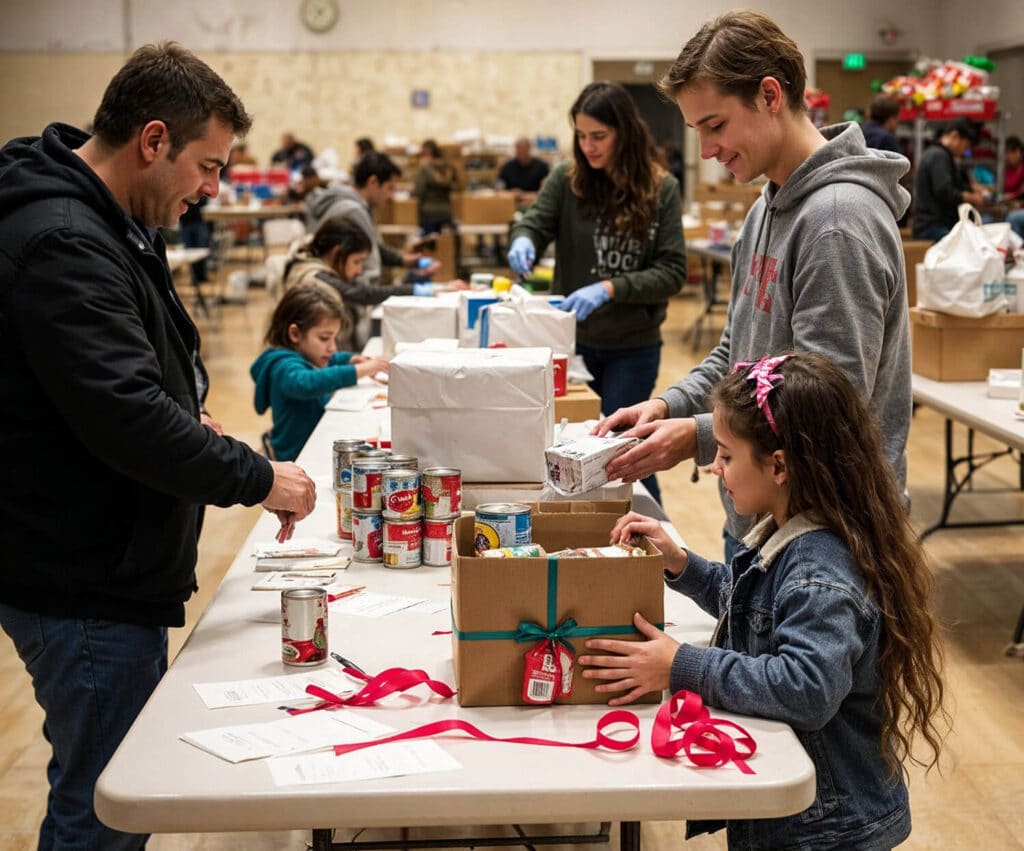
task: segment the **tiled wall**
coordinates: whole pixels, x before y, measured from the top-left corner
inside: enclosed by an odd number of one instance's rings
[[[528,53],[359,51],[342,53],[282,53],[240,52],[199,54],[232,85],[256,120],[249,138],[251,151],[262,161],[268,159],[283,130],[290,130],[318,150],[335,146],[342,164],[349,163],[355,138],[366,134],[379,141],[387,134],[405,136],[415,144],[431,135],[442,141],[458,130],[475,128],[486,134],[556,135],[563,150],[571,141],[567,112],[583,84],[581,56],[575,52]],[[125,58],[120,54],[0,53],[0,78],[5,80],[0,108],[0,138],[37,133],[48,121],[58,119],[80,124],[90,119],[108,80]],[[430,108],[413,109],[410,98],[413,89],[429,91]]]

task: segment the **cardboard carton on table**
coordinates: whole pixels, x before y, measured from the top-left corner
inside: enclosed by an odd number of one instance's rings
[[[536,635],[561,630],[577,657],[585,652],[585,641],[592,636],[629,640],[640,640],[631,620],[635,611],[656,625],[664,622],[663,558],[658,550],[645,538],[641,543],[646,555],[615,558],[485,558],[475,555],[474,516],[466,515],[456,521],[452,576],[453,657],[461,706],[527,705],[523,698],[524,655],[540,641]],[[550,552],[570,547],[607,547],[614,522],[629,509],[629,502],[547,503],[532,504],[533,540]],[[572,694],[555,698],[555,704],[604,704],[610,696],[595,691],[596,682],[582,677],[580,666],[574,665]],[[655,693],[643,697],[640,702],[659,703],[662,695]],[[518,632],[525,640],[515,640]]]

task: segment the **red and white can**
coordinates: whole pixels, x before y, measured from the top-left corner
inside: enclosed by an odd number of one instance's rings
[[[422,561],[424,565],[433,566],[447,566],[451,564],[452,558],[454,519],[424,519],[423,527]]]
[[[351,487],[335,490],[336,502],[336,527],[338,537],[344,540],[353,540],[352,523],[353,499]]]
[[[554,354],[552,360],[554,384],[554,397],[561,397],[567,395],[567,375],[569,359],[568,355],[564,354]]]
[[[418,567],[421,563],[421,554],[422,532],[420,520],[396,520],[384,519],[383,563],[385,567],[402,569]]]
[[[455,468],[429,467],[422,470],[422,496],[424,516],[429,519],[453,518],[461,513],[462,505],[461,470]]]
[[[382,512],[386,520],[418,520],[422,513],[422,507],[420,499],[420,474],[418,470],[406,468],[384,470],[382,477],[381,488]]]
[[[380,563],[383,559],[383,518],[380,512],[361,511],[353,508],[352,517],[354,560],[362,562]]]
[[[316,666],[326,661],[328,654],[328,604],[326,590],[317,588],[294,588],[283,590],[281,595],[282,661],[290,666]]]
[[[381,485],[383,472],[391,467],[384,459],[373,459],[355,458],[352,462],[352,478],[353,508],[380,512],[382,508],[381,499]]]

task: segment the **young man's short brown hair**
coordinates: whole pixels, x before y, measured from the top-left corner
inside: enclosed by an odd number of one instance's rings
[[[137,49],[108,85],[93,122],[94,133],[106,144],[116,148],[126,144],[137,131],[153,120],[161,120],[167,125],[174,154],[204,134],[210,118],[214,117],[232,128],[235,135],[245,135],[253,123],[239,98],[219,75],[192,53],[174,42],[165,42],[158,45],[146,45]]]
[[[777,80],[784,91],[788,107],[794,113],[805,113],[806,73],[803,58],[796,44],[767,15],[751,10],[742,10],[725,14],[706,24],[685,44],[677,59],[658,85],[662,93],[674,100],[681,89],[699,82],[711,83],[721,94],[736,96],[748,106],[753,107],[763,79],[770,76]]]

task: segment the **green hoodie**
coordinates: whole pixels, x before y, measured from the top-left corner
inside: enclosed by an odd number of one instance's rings
[[[651,345],[660,342],[659,328],[666,315],[668,298],[680,291],[687,275],[678,181],[666,174],[660,188],[658,209],[646,241],[611,231],[600,221],[582,218],[567,176],[569,163],[555,168],[544,184],[536,201],[512,231],[511,237],[529,236],[539,257],[552,240],[556,240],[556,262],[552,289],[555,294],[567,295],[577,289],[598,281],[611,280],[615,297],[577,325],[577,342],[597,349],[612,350]]]

